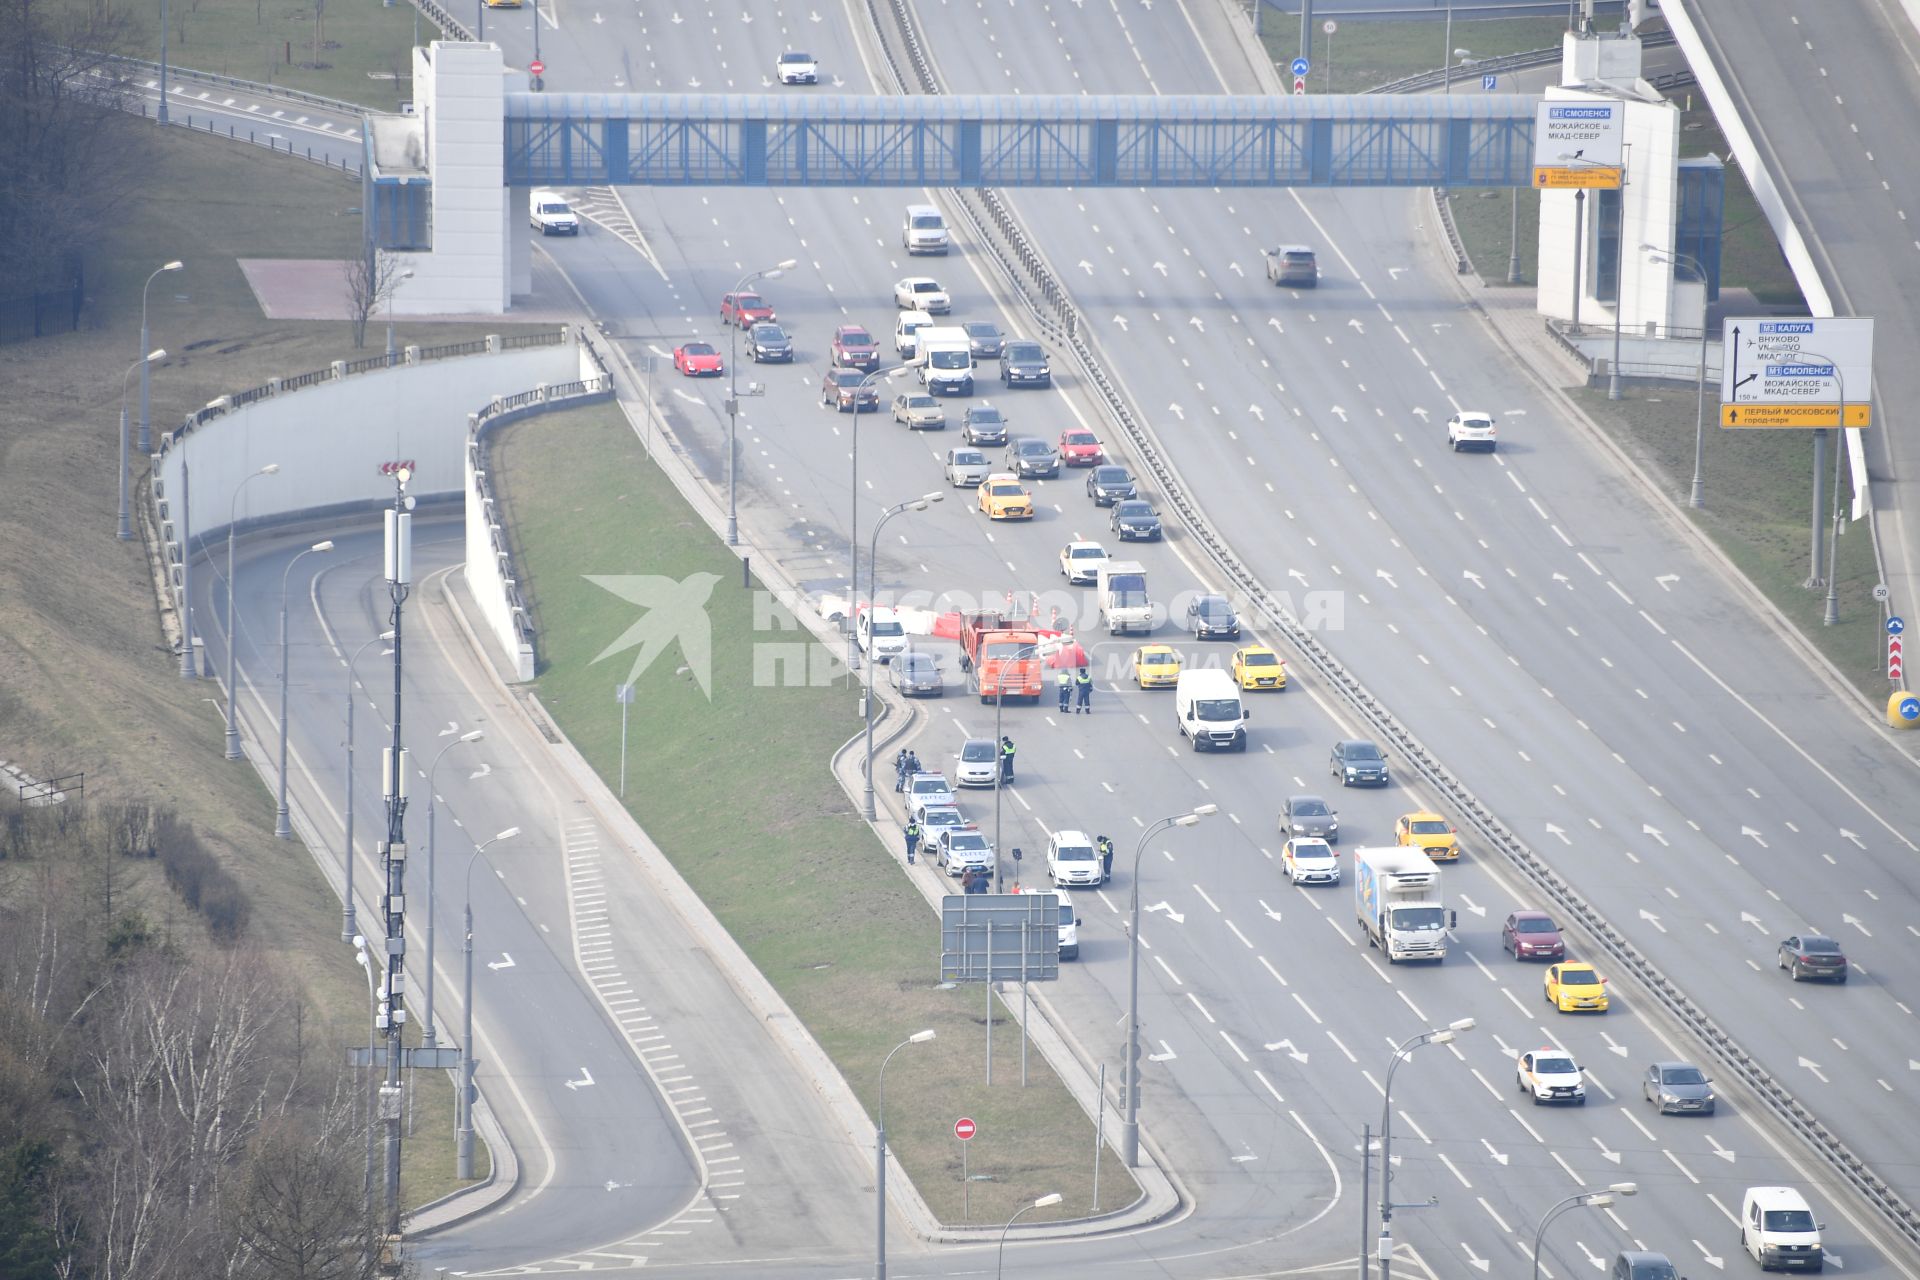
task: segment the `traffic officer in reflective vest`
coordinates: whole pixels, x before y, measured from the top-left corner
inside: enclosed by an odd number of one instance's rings
[[[910,819],[905,828],[905,842],[906,860],[909,865],[914,865],[916,858],[916,850],[922,834],[921,828],[917,821]]]

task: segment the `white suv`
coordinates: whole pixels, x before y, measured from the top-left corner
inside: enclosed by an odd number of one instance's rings
[[[1497,432],[1492,415],[1483,411],[1462,411],[1452,416],[1447,423],[1447,437],[1450,448],[1456,452],[1466,449],[1482,449],[1488,452],[1495,452]]]
[[[1545,1047],[1520,1054],[1517,1065],[1516,1078],[1519,1093],[1530,1093],[1535,1104],[1559,1103],[1586,1104],[1586,1095],[1583,1073],[1567,1051],[1553,1047]]]
[[[1049,878],[1055,888],[1070,886],[1098,886],[1103,878],[1102,864],[1091,837],[1078,830],[1058,830],[1050,835],[1046,855]]]

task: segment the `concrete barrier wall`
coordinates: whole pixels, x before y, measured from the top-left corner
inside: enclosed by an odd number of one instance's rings
[[[223,535],[230,521],[241,528],[375,510],[393,500],[392,463],[409,462],[415,469],[408,491],[422,500],[467,498],[469,551],[487,543],[491,520],[476,500],[472,442],[477,432],[514,416],[606,395],[611,385],[598,359],[570,330],[563,341],[506,350],[493,338],[480,353],[424,362],[411,350],[408,363],[349,374],[345,363],[334,366],[334,377],[291,391],[276,390],[237,408],[201,411],[186,426],[164,435],[153,461],[154,526],[160,530],[173,605],[178,610],[185,588],[183,534],[189,527],[196,552]],[[510,668],[531,677],[531,633],[491,546],[470,583]],[[269,462],[279,465],[278,474],[244,483]]]

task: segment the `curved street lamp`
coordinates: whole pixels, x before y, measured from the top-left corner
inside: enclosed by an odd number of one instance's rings
[[[158,275],[184,270],[183,262],[177,260],[166,263],[150,274],[142,289],[140,351],[151,351],[147,315],[148,290]],[[149,380],[147,368],[142,367],[141,402],[138,445],[142,455],[149,453],[151,448]],[[159,118],[161,123],[166,123],[166,98],[163,68],[163,78]]]
[[[227,697],[225,736],[225,758],[232,761],[242,758],[236,715],[237,699],[236,660],[238,637],[234,598],[235,536],[237,520],[237,505],[241,492],[254,479],[277,474],[280,469],[277,463],[269,463],[243,478],[235,485],[230,500],[229,523],[227,530],[226,565]]]
[[[863,801],[863,816],[871,822],[877,815],[873,782],[873,676],[875,664],[870,652],[865,665],[865,678],[863,702],[863,715],[865,723],[865,751]],[[924,511],[932,504],[943,500],[945,494],[936,491],[894,506],[886,510],[875,525],[870,545],[868,607],[872,609],[876,588],[877,541],[881,530],[890,519],[907,511]]]
[[[936,1038],[936,1030],[926,1029],[912,1035],[889,1052],[883,1060],[879,1072],[878,1100],[876,1111],[876,1195],[877,1207],[876,1256],[876,1280],[886,1280],[886,1143],[884,1119],[884,1077],[886,1068],[895,1054],[910,1045],[928,1042]]]
[[[1687,504],[1696,510],[1704,507],[1704,399],[1708,330],[1703,303],[1697,384],[1696,439],[1693,475]],[[1708,279],[1708,272],[1696,257],[1676,250],[1666,250],[1643,242],[1639,247],[1657,262],[1666,261],[1686,266],[1696,273],[1704,288]]]
[[[1584,1206],[1605,1208],[1611,1205],[1616,1194],[1623,1197],[1637,1195],[1637,1184],[1630,1182],[1617,1182],[1602,1190],[1581,1191],[1558,1202],[1547,1211],[1537,1228],[1532,1253],[1532,1280],[1540,1280],[1540,1259],[1544,1234],[1549,1224],[1563,1213],[1573,1208]]]
[[[854,666],[855,646],[855,608],[858,592],[858,543],[857,539],[859,488],[858,444],[860,436],[860,395],[870,385],[883,378],[891,381],[915,366],[910,363],[892,366],[877,367],[862,378],[855,388],[853,407],[849,515],[849,546],[850,562],[848,588],[850,598],[844,620],[848,644],[848,666]],[[879,410],[876,394],[875,413]]]
[[[1059,1193],[1049,1193],[1022,1207],[1014,1213],[1005,1226],[999,1241],[996,1263],[996,1280],[1003,1276],[1004,1248],[1007,1236],[1015,1222],[1022,1216],[1032,1210],[1054,1206],[1062,1202],[1063,1196]]]
[[[1380,1273],[1382,1280],[1390,1278],[1392,1249],[1391,1220],[1394,1207],[1390,1189],[1393,1173],[1391,1161],[1391,1091],[1397,1067],[1410,1058],[1414,1050],[1426,1044],[1450,1044],[1458,1033],[1471,1029],[1477,1024],[1471,1017],[1455,1020],[1443,1028],[1431,1029],[1408,1038],[1394,1049],[1383,1087],[1383,1111],[1381,1127],[1381,1228],[1379,1240]],[[1367,1207],[1363,1196],[1361,1203],[1364,1238]],[[1368,1152],[1362,1151],[1363,1163],[1368,1157]]]
[[[137,366],[142,370],[143,396],[147,378],[147,370],[153,364],[166,358],[165,348],[150,351],[128,367],[123,377],[123,391],[120,416],[120,453],[119,504],[117,537],[121,540],[130,540],[132,536],[128,501],[129,467],[128,451],[129,435],[127,404],[128,385],[133,369]]]
[[[736,448],[739,399],[737,376],[737,341],[740,328],[736,318],[730,325],[730,347],[728,365],[729,388],[725,406],[728,420],[727,467],[727,507],[725,539],[728,546],[738,545],[738,529],[736,494]],[[798,260],[788,259],[780,262],[774,267],[748,273],[739,280],[729,292],[736,295],[758,280],[779,278],[798,265]],[[538,31],[538,23],[536,15],[536,40]]]
[[[1140,919],[1140,863],[1147,843],[1156,833],[1176,827],[1190,827],[1219,810],[1217,805],[1208,803],[1197,806],[1190,812],[1161,819],[1144,830],[1137,844],[1131,870],[1129,945],[1129,992],[1127,1022],[1127,1039],[1123,1064],[1124,1119],[1121,1132],[1121,1156],[1125,1165],[1135,1167],[1138,1162],[1138,1125],[1137,1120],[1139,1085],[1138,1074],[1139,1044],[1138,991]]]
[[[282,603],[280,615],[281,670],[280,675],[280,729],[278,785],[275,837],[289,840],[292,836],[287,797],[288,713],[288,584],[292,570],[301,559],[310,554],[331,552],[335,547],[331,539],[314,544],[295,555],[289,562],[283,574]]]

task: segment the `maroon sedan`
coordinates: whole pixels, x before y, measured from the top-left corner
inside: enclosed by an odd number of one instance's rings
[[[1502,932],[1502,948],[1520,960],[1561,961],[1565,959],[1564,941],[1558,926],[1547,913],[1536,911],[1517,911],[1507,917]]]

